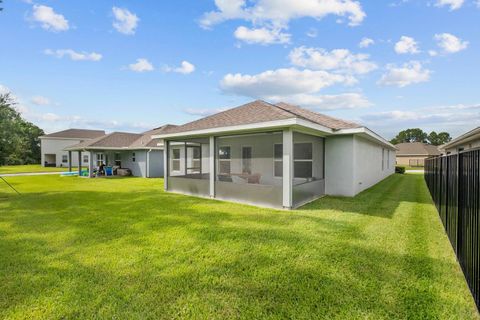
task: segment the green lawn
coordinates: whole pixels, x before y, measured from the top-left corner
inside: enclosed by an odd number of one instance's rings
[[[327,197],[294,211],[280,211],[165,193],[162,179],[123,178],[117,179],[85,179],[74,177],[44,176],[7,178],[23,195],[17,196],[0,184],[0,319],[165,319],[184,318],[209,319],[241,318],[350,319],[479,319],[474,304],[424,183],[422,175],[394,175],[356,198]]]
[[[69,167],[61,167],[63,168],[55,167],[42,167],[42,166],[38,164],[39,165],[24,165],[4,166],[0,166],[0,174],[26,173],[48,172],[54,172],[67,171]],[[75,167],[71,169],[73,170],[77,170],[79,169]]]

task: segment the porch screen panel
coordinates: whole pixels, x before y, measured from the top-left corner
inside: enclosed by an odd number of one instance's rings
[[[325,194],[324,165],[324,139],[320,137],[310,135],[297,132],[293,133],[293,166],[294,170],[293,177],[293,191],[292,198],[294,207],[297,207],[321,196]]]
[[[168,173],[167,186],[168,190],[176,192],[202,196],[209,196],[209,153],[210,147],[208,139],[188,139],[181,141],[170,141],[168,153]]]
[[[282,133],[278,132],[248,134],[219,137],[216,139],[215,182],[215,188],[216,198],[227,200],[242,202],[273,207],[282,207],[282,176],[275,176],[275,144],[282,144]]]

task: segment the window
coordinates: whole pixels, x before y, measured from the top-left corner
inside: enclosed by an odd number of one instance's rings
[[[231,150],[230,146],[221,146],[223,147],[219,147],[219,155],[218,153],[219,161],[219,174],[230,174],[231,172]]]
[[[132,154],[132,162],[135,162],[136,160],[136,155],[134,151]]]
[[[390,150],[387,150],[387,169],[391,168],[390,167]]]
[[[385,168],[385,150],[386,149],[382,148],[382,172]]]
[[[104,162],[104,154],[102,153],[97,153],[96,156],[97,162],[97,166],[99,166],[103,164]]]
[[[176,148],[172,149],[172,171],[180,171],[180,149]]]
[[[201,147],[199,146],[194,146],[188,145],[186,146],[187,158],[187,174],[190,174],[201,173]]]
[[[114,157],[115,166],[117,166],[121,167],[121,155],[120,153],[116,153],[115,152]]]
[[[242,146],[242,173],[247,174],[251,174],[252,172],[251,166],[252,162],[252,147],[248,146],[244,146],[243,148]]]
[[[68,163],[68,156],[66,155],[62,155],[62,163]]]
[[[277,177],[282,177],[283,175],[283,145],[281,144],[274,144],[274,176]]]
[[[294,143],[294,178],[313,178],[313,147],[312,143]]]
[[[83,155],[83,161],[84,163],[88,163],[89,161],[89,156],[87,155]]]

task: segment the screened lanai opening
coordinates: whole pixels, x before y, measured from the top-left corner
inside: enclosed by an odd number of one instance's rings
[[[282,188],[283,184],[282,177],[282,169],[281,162],[276,161],[278,156],[281,160],[282,155],[278,153],[278,146],[282,144],[283,138],[282,132],[271,132],[267,133],[249,134],[216,137],[215,182],[215,196],[220,199],[238,201],[269,206],[282,207]]]
[[[182,141],[168,141],[168,156],[167,185],[168,190],[172,191],[204,196],[209,196],[209,159],[210,147],[208,138],[203,139],[190,139]]]
[[[293,207],[297,207],[321,196],[325,194],[324,149],[324,138],[297,132],[293,132],[293,180],[292,201]]]

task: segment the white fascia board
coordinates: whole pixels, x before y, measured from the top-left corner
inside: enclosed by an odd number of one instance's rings
[[[380,143],[381,144],[388,147],[393,150],[397,150],[397,148],[385,139],[371,130],[365,127],[360,127],[358,128],[340,129],[334,133],[335,135],[354,134],[364,134]]]
[[[92,138],[72,138],[56,137],[40,136],[39,139],[43,139],[60,140],[81,140],[85,141],[88,140],[92,140]]]
[[[294,126],[297,125],[302,126],[320,131],[327,133],[333,133],[332,129],[301,119],[295,118],[263,122],[232,126],[203,129],[169,134],[152,135],[152,139],[160,139],[181,137],[192,136],[202,136],[217,135],[227,133],[236,133],[244,131],[249,131],[266,129],[270,129]]]
[[[448,149],[477,139],[480,139],[480,127],[478,127],[460,136],[445,144],[439,147],[442,149]]]

